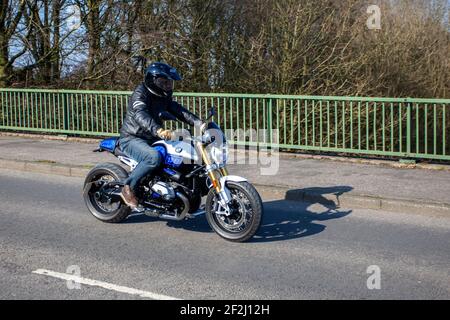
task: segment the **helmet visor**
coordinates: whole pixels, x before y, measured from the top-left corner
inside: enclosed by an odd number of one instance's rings
[[[174,85],[174,80],[160,77],[158,78],[156,78],[154,82],[156,86],[166,92],[168,92],[173,91]]]

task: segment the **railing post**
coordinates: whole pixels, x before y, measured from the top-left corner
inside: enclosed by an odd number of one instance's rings
[[[268,109],[267,111],[268,113],[267,117],[269,134],[270,144],[270,148],[272,148],[273,138],[273,131],[272,133],[273,126],[272,113],[273,115],[272,109],[273,105],[272,104],[272,98],[269,99]]]
[[[411,134],[411,104],[409,101],[409,99],[406,99],[407,109],[407,155],[410,156],[411,154],[411,143],[412,139]]]
[[[66,100],[66,94],[64,93],[61,94],[62,98],[62,102],[63,118],[64,123],[63,124],[63,129],[67,131],[69,130],[69,117],[70,119],[69,112],[69,107]]]
[[[406,131],[407,139],[407,147],[406,156],[409,157],[411,156],[411,140],[412,142],[411,135],[411,103],[408,98],[404,100],[407,107],[407,133]],[[400,163],[408,165],[413,165],[417,162],[416,161],[415,159],[406,159],[402,158],[398,160]],[[402,125],[402,123],[399,124]]]

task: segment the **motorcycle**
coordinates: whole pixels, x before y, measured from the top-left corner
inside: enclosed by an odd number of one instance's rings
[[[84,183],[83,196],[88,209],[95,218],[107,223],[118,223],[126,219],[130,214],[139,212],[149,216],[169,220],[180,221],[205,215],[209,225],[218,235],[227,240],[235,242],[243,242],[252,238],[260,227],[263,214],[263,207],[261,198],[254,186],[248,182],[245,178],[228,174],[226,166],[228,158],[228,144],[220,127],[214,121],[208,122],[214,115],[214,108],[208,117],[206,130],[198,135],[182,135],[176,140],[163,140],[157,141],[151,145],[161,154],[164,163],[150,175],[141,179],[135,193],[140,205],[133,211],[123,201],[120,195],[126,178],[138,164],[120,150],[119,137],[113,137],[102,140],[96,152],[107,151],[115,156],[128,167],[128,170],[115,163],[102,163],[95,166],[87,175]],[[171,113],[164,112],[159,115],[164,120],[177,120]]]

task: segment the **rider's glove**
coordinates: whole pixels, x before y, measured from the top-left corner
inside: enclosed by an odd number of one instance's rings
[[[171,140],[173,137],[173,132],[170,130],[161,128],[157,130],[157,134],[159,138],[166,140]]]

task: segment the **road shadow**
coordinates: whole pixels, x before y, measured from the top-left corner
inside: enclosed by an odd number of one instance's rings
[[[347,186],[336,186],[334,187],[318,187],[290,190],[286,194],[285,199],[265,202],[264,205],[265,210],[264,217],[259,230],[251,242],[267,242],[288,240],[310,236],[323,232],[327,227],[319,222],[342,218],[352,213],[352,210],[340,210],[339,197],[343,194],[352,190],[354,188]],[[293,201],[302,199],[304,201]],[[319,203],[321,206],[314,206]]]
[[[147,223],[154,222],[160,220],[162,220],[161,219],[153,217],[147,216],[145,214],[139,213],[135,213],[130,215],[129,215],[125,221],[121,222],[123,224],[130,224]]]
[[[339,197],[343,194],[352,190],[354,188],[347,186],[336,186],[334,187],[318,187],[290,190],[286,194],[284,199],[264,202],[264,216],[259,230],[251,241],[255,243],[262,242],[282,241],[310,236],[317,234],[325,230],[326,226],[318,222],[342,218],[352,213],[352,210],[341,210],[339,204]],[[182,229],[195,232],[213,232],[206,220],[205,216],[201,216],[194,219],[190,219],[182,221],[167,221],[167,226],[173,228]],[[146,216],[142,214],[130,216],[124,223],[150,223],[161,219]],[[302,199],[305,201],[292,201],[295,199]],[[316,204],[320,204],[320,206],[313,206]]]
[[[200,232],[213,232],[206,220],[205,216],[200,216],[196,218],[183,220],[184,221],[176,221],[166,220],[158,218],[147,216],[144,214],[140,214],[136,213],[131,215],[122,223],[126,224],[147,223],[158,221],[165,221],[168,227],[184,229],[191,231]]]

